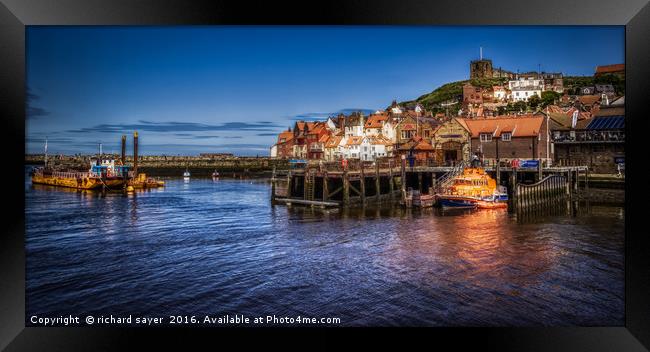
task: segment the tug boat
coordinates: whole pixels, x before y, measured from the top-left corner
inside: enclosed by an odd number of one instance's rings
[[[451,180],[451,185],[445,189],[443,193],[435,195],[437,204],[444,208],[467,208],[492,209],[507,208],[508,195],[505,186],[497,186],[496,181],[487,174],[483,168],[476,167],[465,168],[462,173]]]
[[[73,170],[61,171],[46,166],[35,168],[32,174],[32,183],[73,188],[84,190],[97,189],[104,188],[110,190],[120,189],[128,180],[128,176],[129,166],[121,165],[116,165],[114,160],[110,159],[93,159],[89,170],[85,172]]]

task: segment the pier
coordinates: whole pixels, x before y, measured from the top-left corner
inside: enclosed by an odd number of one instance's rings
[[[347,165],[341,162],[324,162],[305,164],[283,170],[273,169],[271,198],[273,203],[298,204],[327,207],[343,207],[385,201],[405,201],[407,196],[411,191],[416,190],[423,194],[434,194],[439,192],[468,165],[461,163],[454,166],[445,166],[428,163],[416,163],[412,166],[404,159],[385,158],[372,161],[349,160]],[[549,204],[558,199],[576,199],[581,187],[589,189],[589,169],[585,166],[563,166],[543,167],[541,161],[536,168],[516,168],[500,163],[483,166],[487,173],[496,180],[498,185],[506,186],[509,194],[509,210],[526,209],[531,205]],[[541,203],[536,201],[538,196],[545,201]],[[557,187],[562,187],[564,193],[557,191]],[[535,204],[530,199],[535,199]]]

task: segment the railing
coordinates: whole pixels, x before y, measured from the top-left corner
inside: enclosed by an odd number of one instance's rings
[[[620,130],[608,130],[604,131],[600,130],[581,130],[579,131],[554,131],[552,136],[555,143],[565,143],[588,142],[625,142],[625,132]]]
[[[516,184],[513,200],[514,206],[518,213],[542,210],[549,213],[558,209],[558,203],[566,201],[570,196],[571,186],[564,175],[551,175],[534,184]]]
[[[88,172],[71,172],[53,171],[49,173],[44,173],[43,170],[36,170],[34,175],[45,176],[49,176],[61,178],[72,178],[76,179],[81,178],[87,178],[94,177],[96,176],[92,173]]]
[[[437,188],[438,193],[443,193],[450,187],[452,182],[454,178],[463,172],[467,164],[463,161],[456,165],[453,169],[442,176],[436,180]]]

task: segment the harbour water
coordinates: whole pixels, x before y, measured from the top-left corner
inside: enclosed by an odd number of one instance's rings
[[[26,316],[92,315],[191,316],[238,314],[246,316],[337,317],[343,326],[411,325],[420,326],[603,326],[624,325],[624,207],[591,205],[576,216],[555,216],[524,224],[503,210],[466,211],[447,213],[434,209],[412,211],[386,205],[347,210],[276,206],[270,205],[270,185],[266,180],[198,179],[166,178],[166,187],[129,194],[69,190],[47,186],[32,186],[26,172]]]

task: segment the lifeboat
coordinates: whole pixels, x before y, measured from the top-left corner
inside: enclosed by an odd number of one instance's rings
[[[497,186],[496,181],[487,174],[483,168],[477,167],[466,168],[458,175],[454,177],[449,181],[449,185],[444,188],[442,192],[436,195],[436,203],[444,208],[465,208],[494,209],[507,208],[507,202],[508,198],[506,188],[502,186]]]

